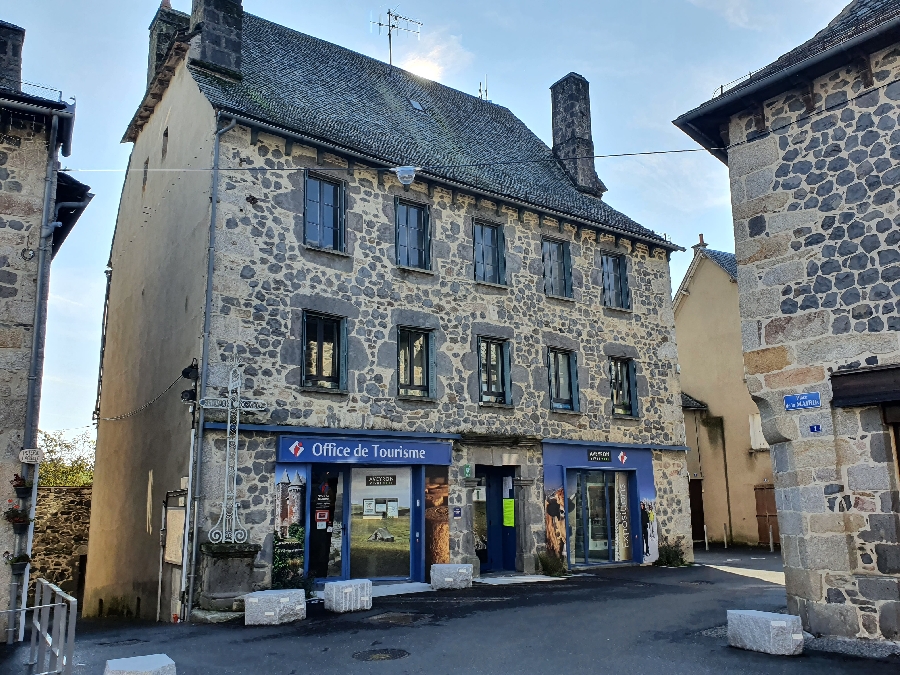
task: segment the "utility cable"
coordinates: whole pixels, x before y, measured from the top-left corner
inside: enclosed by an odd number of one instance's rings
[[[128,413],[114,417],[103,418],[99,418],[100,421],[119,421],[128,418],[141,412],[156,402],[169,391],[183,378],[180,374],[166,389],[153,399],[142,406]]]

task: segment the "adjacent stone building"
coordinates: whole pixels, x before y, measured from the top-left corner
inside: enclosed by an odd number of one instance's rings
[[[772,450],[789,607],[811,632],[856,637],[900,639],[900,501],[898,497],[898,426],[900,416],[900,106],[900,5],[890,0],[856,0],[814,38],[675,121],[677,125],[728,165],[731,181],[745,373],[749,390],[761,412],[763,432]]]
[[[22,81],[22,52],[25,30],[0,20],[0,503],[5,511],[12,504],[33,518],[35,494],[19,499],[10,482],[16,473],[33,483],[34,465],[21,463],[19,456],[24,448],[35,448],[40,399],[50,263],[91,198],[88,187],[58,171],[58,153],[69,156],[75,107],[62,101],[62,93]],[[0,520],[0,552],[31,553],[31,528],[17,535],[7,520]],[[0,563],[0,610],[10,607],[10,566]],[[0,630],[6,630],[8,614],[0,612]],[[20,591],[27,584],[28,573],[18,579]]]
[[[593,165],[588,82],[573,72],[552,86],[554,149],[547,147],[507,109],[249,14],[237,2],[196,0],[190,17],[162,6],[152,24],[149,89],[123,140],[134,144],[112,247],[85,612],[96,615],[114,598],[132,608],[152,606],[157,590],[160,514],[164,494],[186,487],[188,513],[177,517],[197,526],[197,536],[165,546],[167,552],[182,546],[180,599],[207,608],[230,608],[235,594],[254,588],[297,585],[302,577],[426,580],[432,562],[471,562],[478,571],[536,571],[542,551],[562,557],[570,566],[654,560],[659,539],[689,544],[687,478],[668,258],[678,247],[608,206]],[[186,368],[182,399],[200,402],[194,416],[173,391],[144,409]],[[162,50],[159,37],[175,24],[183,27]]]
[[[29,593],[34,593],[34,579],[45,578],[82,602],[86,569],[92,486],[55,486],[38,488],[38,504],[35,515],[34,536],[32,551],[32,580]]]
[[[694,257],[674,298],[674,308],[687,443],[691,450],[688,455],[693,540],[697,542],[707,541],[769,546],[771,529],[772,543],[779,544],[770,449],[763,436],[759,412],[747,389],[744,378],[737,277],[738,266],[734,254],[709,249],[700,234],[700,242],[693,246]]]

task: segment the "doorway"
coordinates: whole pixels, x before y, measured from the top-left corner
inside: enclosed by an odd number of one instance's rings
[[[569,469],[566,476],[571,496],[568,503],[568,514],[570,561],[573,565],[629,561],[635,557],[632,547],[632,488],[629,472],[614,471],[574,470]]]
[[[703,505],[703,479],[689,479],[689,499],[691,518],[692,540],[695,542],[703,542],[705,539],[705,517]]]
[[[516,508],[513,482],[515,467],[475,465],[475,475],[477,486],[473,492],[473,526],[476,554],[479,559],[481,572],[516,571]]]

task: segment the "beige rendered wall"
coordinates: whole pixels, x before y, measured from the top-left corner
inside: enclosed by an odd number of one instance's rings
[[[102,417],[113,417],[135,410],[162,392],[194,358],[200,359],[206,275],[211,176],[208,170],[184,171],[211,167],[216,115],[182,64],[135,144],[122,194],[111,256],[112,272],[100,412]],[[184,379],[154,405],[126,420],[99,423],[84,614],[96,616],[101,598],[106,612],[136,612],[137,597],[141,599],[141,615],[155,614],[161,508],[166,491],[179,489],[188,469],[191,420],[188,407],[180,402],[179,393],[191,383]],[[167,158],[160,157],[164,129],[169,131]],[[149,158],[149,171],[144,189],[142,165]]]
[[[37,256],[26,262],[20,254],[24,248],[37,249],[42,214],[47,160],[48,129],[40,125],[35,128],[21,124],[15,118],[7,131],[0,135],[0,503],[5,511],[8,499],[15,499],[15,494],[9,482],[14,473],[22,472],[17,453],[22,449],[27,393],[27,380],[33,333],[37,268]],[[0,610],[6,610],[9,602],[10,567],[0,561]],[[0,520],[0,551],[14,551],[16,537],[8,521]],[[6,629],[6,614],[0,614],[0,630]]]
[[[744,382],[744,373],[737,285],[723,269],[709,259],[701,258],[689,285],[690,295],[682,297],[674,312],[683,391],[709,405],[708,414],[692,414],[686,424],[688,443],[692,450],[699,450],[699,463],[702,468],[704,515],[711,541],[723,541],[723,524],[728,522],[732,541],[742,543],[759,544],[754,485],[773,480],[769,452],[751,452],[749,416],[758,412]],[[725,474],[726,452],[731,514],[729,519]]]

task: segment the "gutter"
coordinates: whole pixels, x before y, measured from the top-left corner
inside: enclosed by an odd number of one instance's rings
[[[698,119],[733,104],[737,104],[746,100],[748,104],[757,102],[753,95],[781,80],[792,78],[817,65],[840,54],[850,52],[868,42],[874,37],[900,29],[900,15],[891,20],[805,60],[770,75],[754,83],[719,97],[677,118],[673,123],[700,144],[709,149],[720,144],[714,142],[692,123]],[[712,150],[711,152],[727,163],[727,152],[723,151],[721,156]]]
[[[658,240],[640,235],[606,224],[602,224],[583,218],[570,215],[555,209],[537,206],[525,201],[472,187],[460,182],[430,174],[426,171],[417,171],[417,175],[425,176],[430,181],[445,184],[494,201],[527,209],[538,213],[542,212],[558,221],[571,223],[579,229],[583,226],[599,231],[607,231],[621,238],[646,243],[650,248],[654,247],[669,251],[684,251],[684,248],[662,239]],[[338,154],[351,157],[375,164],[381,164],[385,169],[375,169],[381,171],[391,168],[395,165],[382,159],[352,150],[280,127],[224,110],[219,113],[245,126],[257,128],[279,136],[298,140],[314,147],[331,150]]]
[[[68,121],[67,129],[63,135],[61,153],[63,156],[68,157],[71,153],[71,142],[72,128],[75,115],[74,106],[67,106],[63,109],[59,110],[48,107],[14,101],[7,99],[0,99],[0,107],[9,108],[42,115],[51,116],[58,120],[60,119]]]
[[[203,449],[205,412],[200,402],[206,395],[208,380],[207,374],[209,357],[209,347],[211,328],[211,306],[212,302],[218,193],[219,154],[221,137],[237,125],[237,120],[233,118],[228,125],[216,131],[214,140],[211,195],[211,209],[209,233],[207,279],[202,351],[200,370],[200,394],[196,404],[199,408],[198,423],[196,433],[196,443],[191,442],[196,459],[190,458],[191,463],[196,462],[195,483],[192,497],[194,501],[193,509],[194,517],[192,528],[192,547],[190,565],[190,575],[186,615],[186,619],[189,623],[192,610],[196,576],[196,563],[199,544],[199,515],[202,459]],[[220,111],[216,117],[217,127],[222,115]]]

